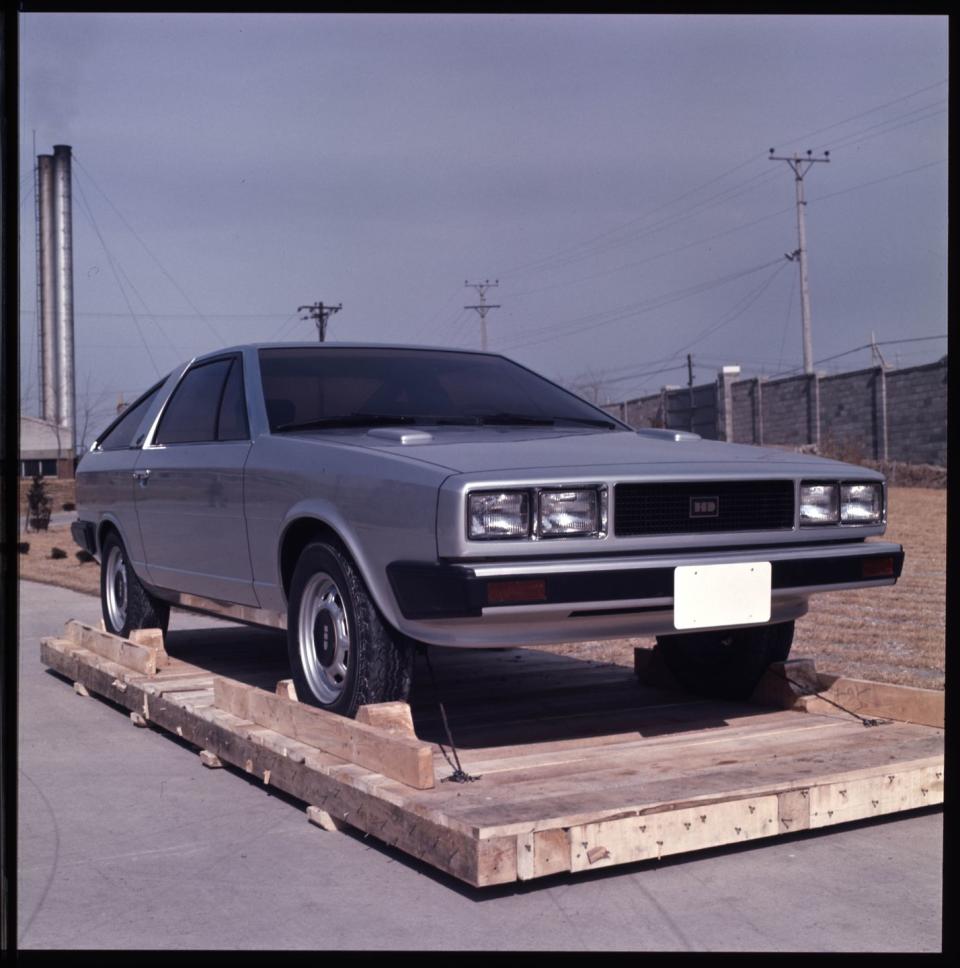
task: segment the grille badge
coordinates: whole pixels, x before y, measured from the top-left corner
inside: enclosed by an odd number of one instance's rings
[[[691,496],[689,500],[689,514],[690,518],[702,518],[709,517],[713,518],[719,516],[719,496]]]

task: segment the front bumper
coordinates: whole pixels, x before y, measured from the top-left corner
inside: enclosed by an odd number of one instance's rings
[[[674,571],[679,566],[765,561],[771,562],[773,601],[805,601],[810,594],[831,590],[894,584],[901,574],[904,556],[901,545],[882,542],[846,542],[838,544],[749,548],[703,552],[556,559],[434,563],[394,562],[386,568],[402,617],[423,627],[431,623],[445,624],[448,620],[541,615],[573,619],[615,614],[653,612],[672,616]]]

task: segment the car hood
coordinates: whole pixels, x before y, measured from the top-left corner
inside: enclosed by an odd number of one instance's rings
[[[518,475],[524,472],[569,471],[629,474],[645,473],[674,476],[688,474],[791,476],[798,474],[845,475],[880,479],[883,475],[865,468],[785,450],[693,438],[676,440],[666,435],[661,439],[627,431],[616,432],[574,428],[486,427],[435,427],[423,428],[380,428],[373,431],[355,430],[335,433],[337,442],[429,463],[456,473],[505,472]],[[330,442],[333,435],[303,434],[305,439]]]

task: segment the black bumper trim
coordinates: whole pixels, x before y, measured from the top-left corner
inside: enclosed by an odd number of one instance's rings
[[[96,555],[96,530],[93,522],[81,521],[78,520],[71,523],[71,534],[76,544],[92,555]]]
[[[387,575],[403,617],[411,620],[479,617],[488,605],[487,584],[512,581],[508,576],[478,577],[466,566],[415,562],[394,562],[387,566]],[[673,598],[674,567],[663,567],[557,573],[527,573],[517,577],[517,581],[544,582],[545,597],[514,601],[500,607],[534,604],[556,604],[594,602],[612,602],[642,599]],[[862,554],[772,561],[772,588],[776,591],[839,584],[875,582],[879,584],[901,577],[904,552],[870,552],[865,548]],[[864,578],[864,561],[875,558],[893,558],[893,574]]]

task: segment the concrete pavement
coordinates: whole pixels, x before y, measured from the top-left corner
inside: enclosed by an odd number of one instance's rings
[[[205,770],[193,749],[158,731],[133,728],[125,712],[96,699],[83,699],[39,662],[39,638],[59,632],[69,617],[96,623],[100,615],[97,599],[67,590],[23,581],[21,592],[19,943],[22,948],[190,948],[519,950],[940,951],[942,897],[942,811],[934,810],[672,859],[478,892],[362,835],[324,832],[305,821],[304,805],[229,769]],[[171,628],[221,625],[215,620],[174,612]]]

